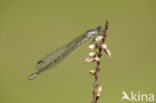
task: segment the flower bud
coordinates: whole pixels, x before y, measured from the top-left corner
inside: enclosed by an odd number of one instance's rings
[[[104,36],[99,36],[95,38],[96,43],[97,42],[102,41],[103,37]]]
[[[97,93],[97,98],[99,98],[101,94],[102,93]]]
[[[102,86],[100,86],[98,90],[98,92],[101,92],[102,90]]]
[[[85,62],[89,63],[94,61],[94,58],[88,57],[85,59]]]
[[[94,52],[90,52],[89,55],[90,57],[94,57],[96,54],[95,50]]]
[[[107,49],[107,45],[105,44],[101,44],[101,47],[103,50]]]
[[[95,58],[95,61],[99,62],[100,60],[100,59],[97,55]]]
[[[99,88],[96,96],[98,97],[96,98],[99,98],[101,94],[102,89],[101,85]]]
[[[91,44],[90,46],[89,44],[89,49],[93,50],[97,47],[96,46],[95,44]]]
[[[94,75],[96,71],[94,70],[90,70],[89,73],[93,75]]]
[[[105,49],[105,52],[108,58],[111,59],[111,53],[109,49]]]

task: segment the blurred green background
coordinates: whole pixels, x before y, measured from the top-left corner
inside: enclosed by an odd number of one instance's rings
[[[103,87],[101,98],[99,99],[99,103],[120,103],[123,90],[128,92],[132,91],[144,93],[152,93],[156,95],[156,27],[156,0],[86,0],[76,0],[78,1],[70,0],[27,0],[0,0],[0,51],[0,103],[90,103],[92,99],[92,85],[94,78],[87,72],[91,69],[94,69],[95,63],[88,64],[83,61],[88,55],[89,51],[88,49],[89,41],[79,47],[69,55],[60,63],[42,74],[38,77],[31,81],[27,81],[27,76],[36,71],[35,67],[38,60],[45,55],[61,46],[89,29],[94,28],[99,25],[104,26],[105,20],[109,21],[108,37],[106,43],[111,51],[112,53],[112,59],[108,61],[106,55],[103,56],[99,80],[99,84]]]

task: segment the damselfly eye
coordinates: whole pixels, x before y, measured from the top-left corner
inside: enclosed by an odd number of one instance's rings
[[[102,31],[102,27],[100,26],[98,26],[97,29],[98,31]]]

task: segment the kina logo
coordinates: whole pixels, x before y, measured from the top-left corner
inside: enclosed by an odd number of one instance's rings
[[[136,93],[133,91],[130,92],[130,95],[129,95],[124,91],[122,91],[122,95],[124,96],[121,97],[121,101],[125,100],[130,101],[137,101],[141,102],[139,101],[144,102],[149,102],[152,101],[150,102],[154,101],[154,94],[152,93],[147,94],[147,93],[136,92]]]

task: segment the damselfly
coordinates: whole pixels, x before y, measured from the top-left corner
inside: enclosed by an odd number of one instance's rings
[[[42,72],[48,69],[53,65],[59,61],[61,61],[65,56],[71,52],[77,47],[86,41],[90,39],[92,39],[97,36],[100,35],[102,35],[104,30],[105,29],[100,26],[99,26],[95,28],[87,31],[81,35],[75,38],[75,39],[68,43],[56,50],[50,53],[44,57],[39,60],[36,65],[36,67],[37,71],[29,76],[28,77],[29,80],[33,79],[35,77]]]

